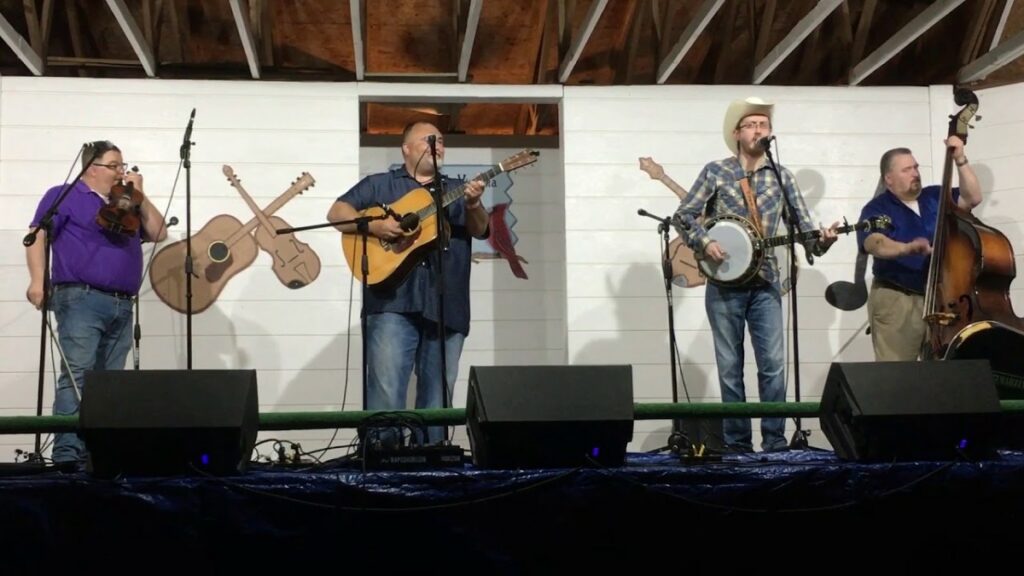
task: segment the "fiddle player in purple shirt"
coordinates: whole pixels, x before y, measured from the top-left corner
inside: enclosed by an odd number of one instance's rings
[[[109,141],[98,141],[84,145],[82,155],[84,174],[58,207],[51,224],[52,266],[50,308],[56,317],[58,338],[63,358],[53,409],[54,415],[73,415],[78,413],[85,371],[123,369],[131,346],[132,300],[139,290],[142,279],[142,241],[163,241],[167,234],[163,216],[142,193],[143,178],[138,172],[126,172],[121,150]],[[97,216],[107,204],[112,188],[122,183],[133,186],[141,199],[133,213],[139,224],[135,230],[112,230],[98,222]],[[25,250],[31,280],[25,296],[38,310],[43,304],[46,230],[40,230],[37,241]],[[54,463],[83,463],[86,457],[84,443],[75,433],[56,434],[52,456]],[[64,185],[48,189],[38,206],[30,227],[36,227],[59,197]]]

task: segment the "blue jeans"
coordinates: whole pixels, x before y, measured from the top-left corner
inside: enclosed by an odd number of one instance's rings
[[[123,370],[131,347],[132,300],[117,297],[84,287],[57,286],[51,298],[51,308],[56,316],[58,339],[66,361],[61,363],[61,373],[58,379],[53,409],[54,415],[76,415],[79,410],[79,401],[68,372],[68,366],[79,389],[84,395],[84,371],[89,370]],[[80,437],[73,433],[56,433],[52,455],[54,462],[83,462],[86,458],[86,449]]]
[[[781,307],[781,294],[778,284],[738,289],[717,286],[709,283],[706,289],[705,304],[713,334],[720,387],[723,402],[742,402],[746,400],[743,380],[745,325],[748,325],[758,370],[758,389],[761,402],[784,402],[786,398],[784,343]],[[746,451],[753,451],[750,418],[728,418],[723,421],[724,440],[728,448]],[[762,449],[769,451],[787,447],[784,418],[763,418],[761,422]]]
[[[367,316],[367,378],[366,409],[371,410],[405,411],[408,386],[414,366],[417,379],[415,408],[440,408],[443,404],[443,390],[440,380],[440,342],[437,332],[437,324],[424,319],[420,316],[394,313],[378,313]],[[458,373],[458,367],[465,336],[459,332],[446,331],[445,343],[447,388],[449,397]],[[428,427],[427,441],[432,444],[443,440],[443,428],[438,426]],[[380,439],[389,443],[398,442],[392,430]],[[414,434],[414,441],[423,442],[420,434]]]

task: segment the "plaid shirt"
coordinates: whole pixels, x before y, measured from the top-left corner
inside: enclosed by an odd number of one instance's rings
[[[706,228],[696,219],[706,213],[708,217],[730,214],[750,219],[740,182],[747,175],[736,157],[729,157],[706,165],[675,213],[673,220],[681,236],[699,257],[703,256],[705,248],[711,241]],[[796,191],[795,180],[791,172],[783,166],[779,168],[784,182],[781,188],[774,172],[767,163],[763,163],[750,176],[750,183],[756,199],[765,238],[787,234],[782,219],[786,204],[781,192],[786,191],[798,214],[798,232],[813,230],[818,228],[813,222],[802,196]],[[759,272],[760,276],[770,283],[775,283],[779,278],[778,262],[772,249],[767,255]]]

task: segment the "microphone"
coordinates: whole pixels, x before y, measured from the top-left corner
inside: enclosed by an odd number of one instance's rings
[[[403,232],[410,232],[415,230],[419,226],[420,218],[416,212],[411,212],[404,215],[399,214],[385,204],[381,203],[380,206],[388,215],[398,221]]]
[[[167,223],[168,227],[176,225],[179,221],[177,217],[176,216],[172,216]]]
[[[763,150],[767,150],[770,148],[771,142],[777,138],[773,135],[772,136],[764,137],[758,140],[758,146]]]
[[[433,134],[426,136],[426,140],[431,147],[435,146],[436,144],[436,135]]]
[[[197,109],[193,108],[190,116],[184,136],[183,142],[183,146],[189,146],[190,142],[196,110]]]

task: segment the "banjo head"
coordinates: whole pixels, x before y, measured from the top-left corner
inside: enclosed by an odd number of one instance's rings
[[[724,285],[737,285],[747,281],[756,273],[762,260],[761,250],[755,250],[753,240],[761,238],[750,222],[740,216],[724,215],[709,220],[707,227],[708,234],[712,241],[717,241],[727,254],[723,262],[714,262],[707,259],[700,260],[700,267],[709,280]]]

